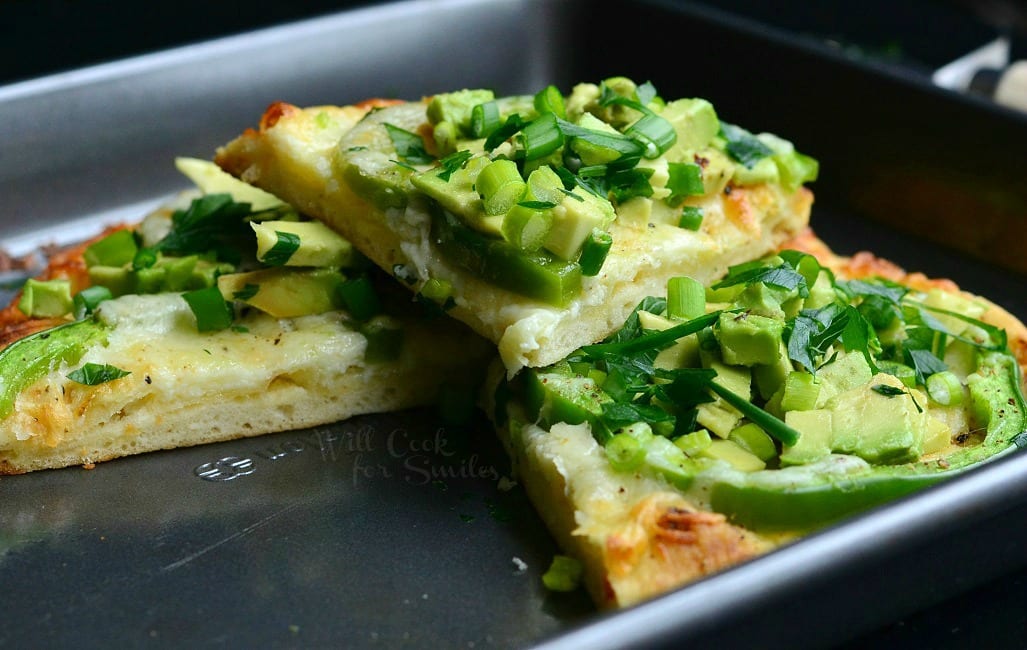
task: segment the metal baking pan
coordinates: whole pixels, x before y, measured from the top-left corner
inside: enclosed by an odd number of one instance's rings
[[[331,426],[122,459],[88,470],[73,468],[0,479],[0,646],[261,647],[471,647],[624,648],[708,641],[722,647],[824,647],[844,641],[1023,567],[1027,529],[1017,524],[1027,512],[1027,455],[1014,456],[642,605],[615,613],[596,613],[583,593],[549,594],[539,580],[556,548],[519,488],[507,485],[508,465],[486,421],[447,428],[428,410],[356,418]],[[371,96],[413,97],[459,87],[491,87],[506,94],[620,74],[651,80],[665,96],[708,96],[726,120],[787,136],[822,162],[813,221],[821,235],[843,253],[868,248],[927,273],[951,277],[1024,316],[1023,259],[1016,245],[1027,227],[1027,187],[1022,183],[1027,124],[1022,116],[808,44],[799,44],[734,18],[684,3],[509,0],[432,0],[385,4],[0,87],[0,242],[13,253],[80,237],[105,222],[139,217],[160,199],[186,186],[171,164],[178,155],[209,157],[277,99],[302,104],[353,102]]]

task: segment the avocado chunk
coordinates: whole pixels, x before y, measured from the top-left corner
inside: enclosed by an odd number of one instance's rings
[[[815,409],[800,411],[789,411],[785,413],[785,422],[799,432],[800,436],[795,445],[785,445],[780,457],[782,465],[809,464],[830,454],[832,450],[833,432],[833,420],[832,411],[828,409]]]
[[[665,153],[669,160],[685,160],[690,162],[694,153],[709,146],[720,129],[720,123],[713,106],[708,100],[696,98],[686,98],[669,102],[659,114],[673,125],[677,136],[676,143]]]
[[[0,384],[0,419],[5,418],[13,411],[15,399],[27,387],[62,364],[76,364],[91,346],[105,343],[107,328],[94,318],[90,318],[65,324],[39,332],[14,342],[0,352],[0,377],[5,378]]]
[[[260,212],[284,206],[284,202],[273,195],[263,190],[238,179],[224,171],[217,165],[211,161],[187,157],[177,157],[175,161],[176,168],[187,177],[205,194],[229,193],[234,201],[240,203],[249,203],[253,212]]]
[[[781,341],[785,321],[747,312],[735,313],[724,312],[720,315],[716,331],[719,340],[724,361],[732,365],[753,366],[759,364],[767,365],[776,363],[781,357]]]
[[[583,244],[594,229],[606,230],[616,217],[612,204],[606,199],[580,189],[565,196],[562,202],[552,209],[553,218],[551,227],[544,241],[544,248],[565,260],[573,260],[577,258]]]
[[[262,262],[275,265],[323,267],[348,267],[352,265],[355,255],[354,250],[350,242],[320,221],[297,222],[293,221],[265,221],[249,223],[257,237],[257,258]]]
[[[337,270],[325,268],[307,269],[302,270],[282,267],[222,275],[217,280],[217,286],[226,300],[238,300],[256,308],[276,318],[289,318],[321,313],[341,308],[338,287],[344,282],[344,278]]]
[[[893,464],[916,460],[922,455],[927,414],[918,404],[926,404],[926,398],[914,390],[908,389],[896,378],[885,373],[880,373],[872,377],[869,384],[841,392],[829,400],[827,406],[832,412],[833,433],[831,446],[834,451],[858,456],[874,464]],[[899,393],[875,390],[879,385],[896,389]]]
[[[426,114],[429,121],[433,124],[448,122],[456,125],[463,134],[469,135],[471,130],[471,117],[474,106],[494,100],[495,96],[493,91],[485,89],[465,89],[458,91],[435,95],[428,104]]]
[[[22,296],[18,303],[18,309],[28,316],[34,318],[53,318],[63,316],[71,313],[73,306],[70,281],[66,279],[57,279],[42,281],[30,278],[25,283],[22,290]]]

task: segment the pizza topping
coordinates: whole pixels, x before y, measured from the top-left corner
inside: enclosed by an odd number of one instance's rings
[[[70,312],[73,306],[70,281],[65,279],[57,279],[41,281],[29,278],[24,284],[22,290],[22,296],[18,303],[18,308],[27,316],[34,318],[52,318],[62,316]]]
[[[683,490],[713,489],[715,507],[752,526],[789,526],[801,517],[740,506],[746,490],[831,492],[869,485],[860,497],[827,497],[802,520],[809,526],[922,485],[1026,442],[1019,434],[1027,419],[1016,363],[1002,330],[977,319],[984,309],[967,298],[935,288],[920,291],[885,280],[838,280],[812,256],[785,250],[775,256],[732,267],[726,277],[707,290],[686,277],[668,282],[668,296],[643,300],[621,330],[600,343],[586,346],[555,366],[524,371],[511,385],[530,418],[547,428],[557,423],[587,424],[615,470],[650,472]],[[981,436],[960,437],[962,429],[981,430]],[[844,481],[826,471],[844,467]],[[836,458],[854,460],[838,466]]]
[[[109,382],[126,376],[132,373],[108,364],[98,364],[89,362],[82,365],[83,366],[67,374],[67,378],[73,381],[84,385],[93,386]]]

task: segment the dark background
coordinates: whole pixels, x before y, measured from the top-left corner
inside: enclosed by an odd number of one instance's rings
[[[7,83],[222,36],[373,3],[318,0],[286,3],[281,0],[251,0],[245,3],[180,0],[174,3],[100,2],[85,0],[0,0],[0,84]],[[825,42],[873,65],[897,68],[911,75],[929,76],[932,71],[1004,33],[1012,39],[1014,58],[1027,58],[1027,2],[932,1],[776,3],[736,0],[703,3],[791,32],[797,38]],[[1027,572],[1019,572],[898,622],[845,647],[850,649],[870,647],[995,648],[1027,648]]]

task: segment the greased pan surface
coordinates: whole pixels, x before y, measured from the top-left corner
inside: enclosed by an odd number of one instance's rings
[[[1018,549],[1027,535],[1016,523],[1027,509],[1027,458],[1018,456],[632,610],[599,616],[582,594],[546,594],[538,579],[556,548],[519,489],[499,489],[509,467],[484,420],[462,429],[442,427],[428,411],[359,418],[327,427],[117,460],[88,471],[77,468],[0,479],[0,580],[5,585],[0,645],[27,646],[495,647],[624,647],[706,640],[721,646],[816,647],[837,643],[1024,565]],[[887,219],[889,195],[907,212],[948,219],[932,192],[894,192],[916,177],[932,188],[951,178],[999,192],[998,203],[964,190],[961,205],[1019,229],[1024,186],[1008,182],[1027,132],[1019,118],[815,51],[802,49],[688,6],[644,2],[598,3],[464,0],[388,4],[0,88],[0,242],[17,253],[52,239],[73,239],[104,220],[141,217],[147,207],[186,184],[171,164],[177,155],[208,157],[277,99],[299,104],[344,103],[379,94],[408,97],[460,87],[489,86],[507,94],[616,74],[647,78],[667,94],[707,96],[727,119],[787,136],[824,163],[813,218],[819,232],[842,253],[869,247],[912,268],[954,277],[967,289],[985,293],[1020,315],[1027,313],[1020,276],[952,251],[965,243],[946,229],[926,231],[938,244],[895,230],[910,220]],[[601,21],[631,21],[653,46],[574,28],[576,13],[587,9]],[[943,156],[924,144],[938,139],[937,123],[956,117],[963,130]],[[963,165],[972,139],[991,165]],[[687,67],[678,56],[681,38],[695,39]],[[1002,240],[1001,264],[1017,252]],[[802,611],[802,625],[781,625]]]

